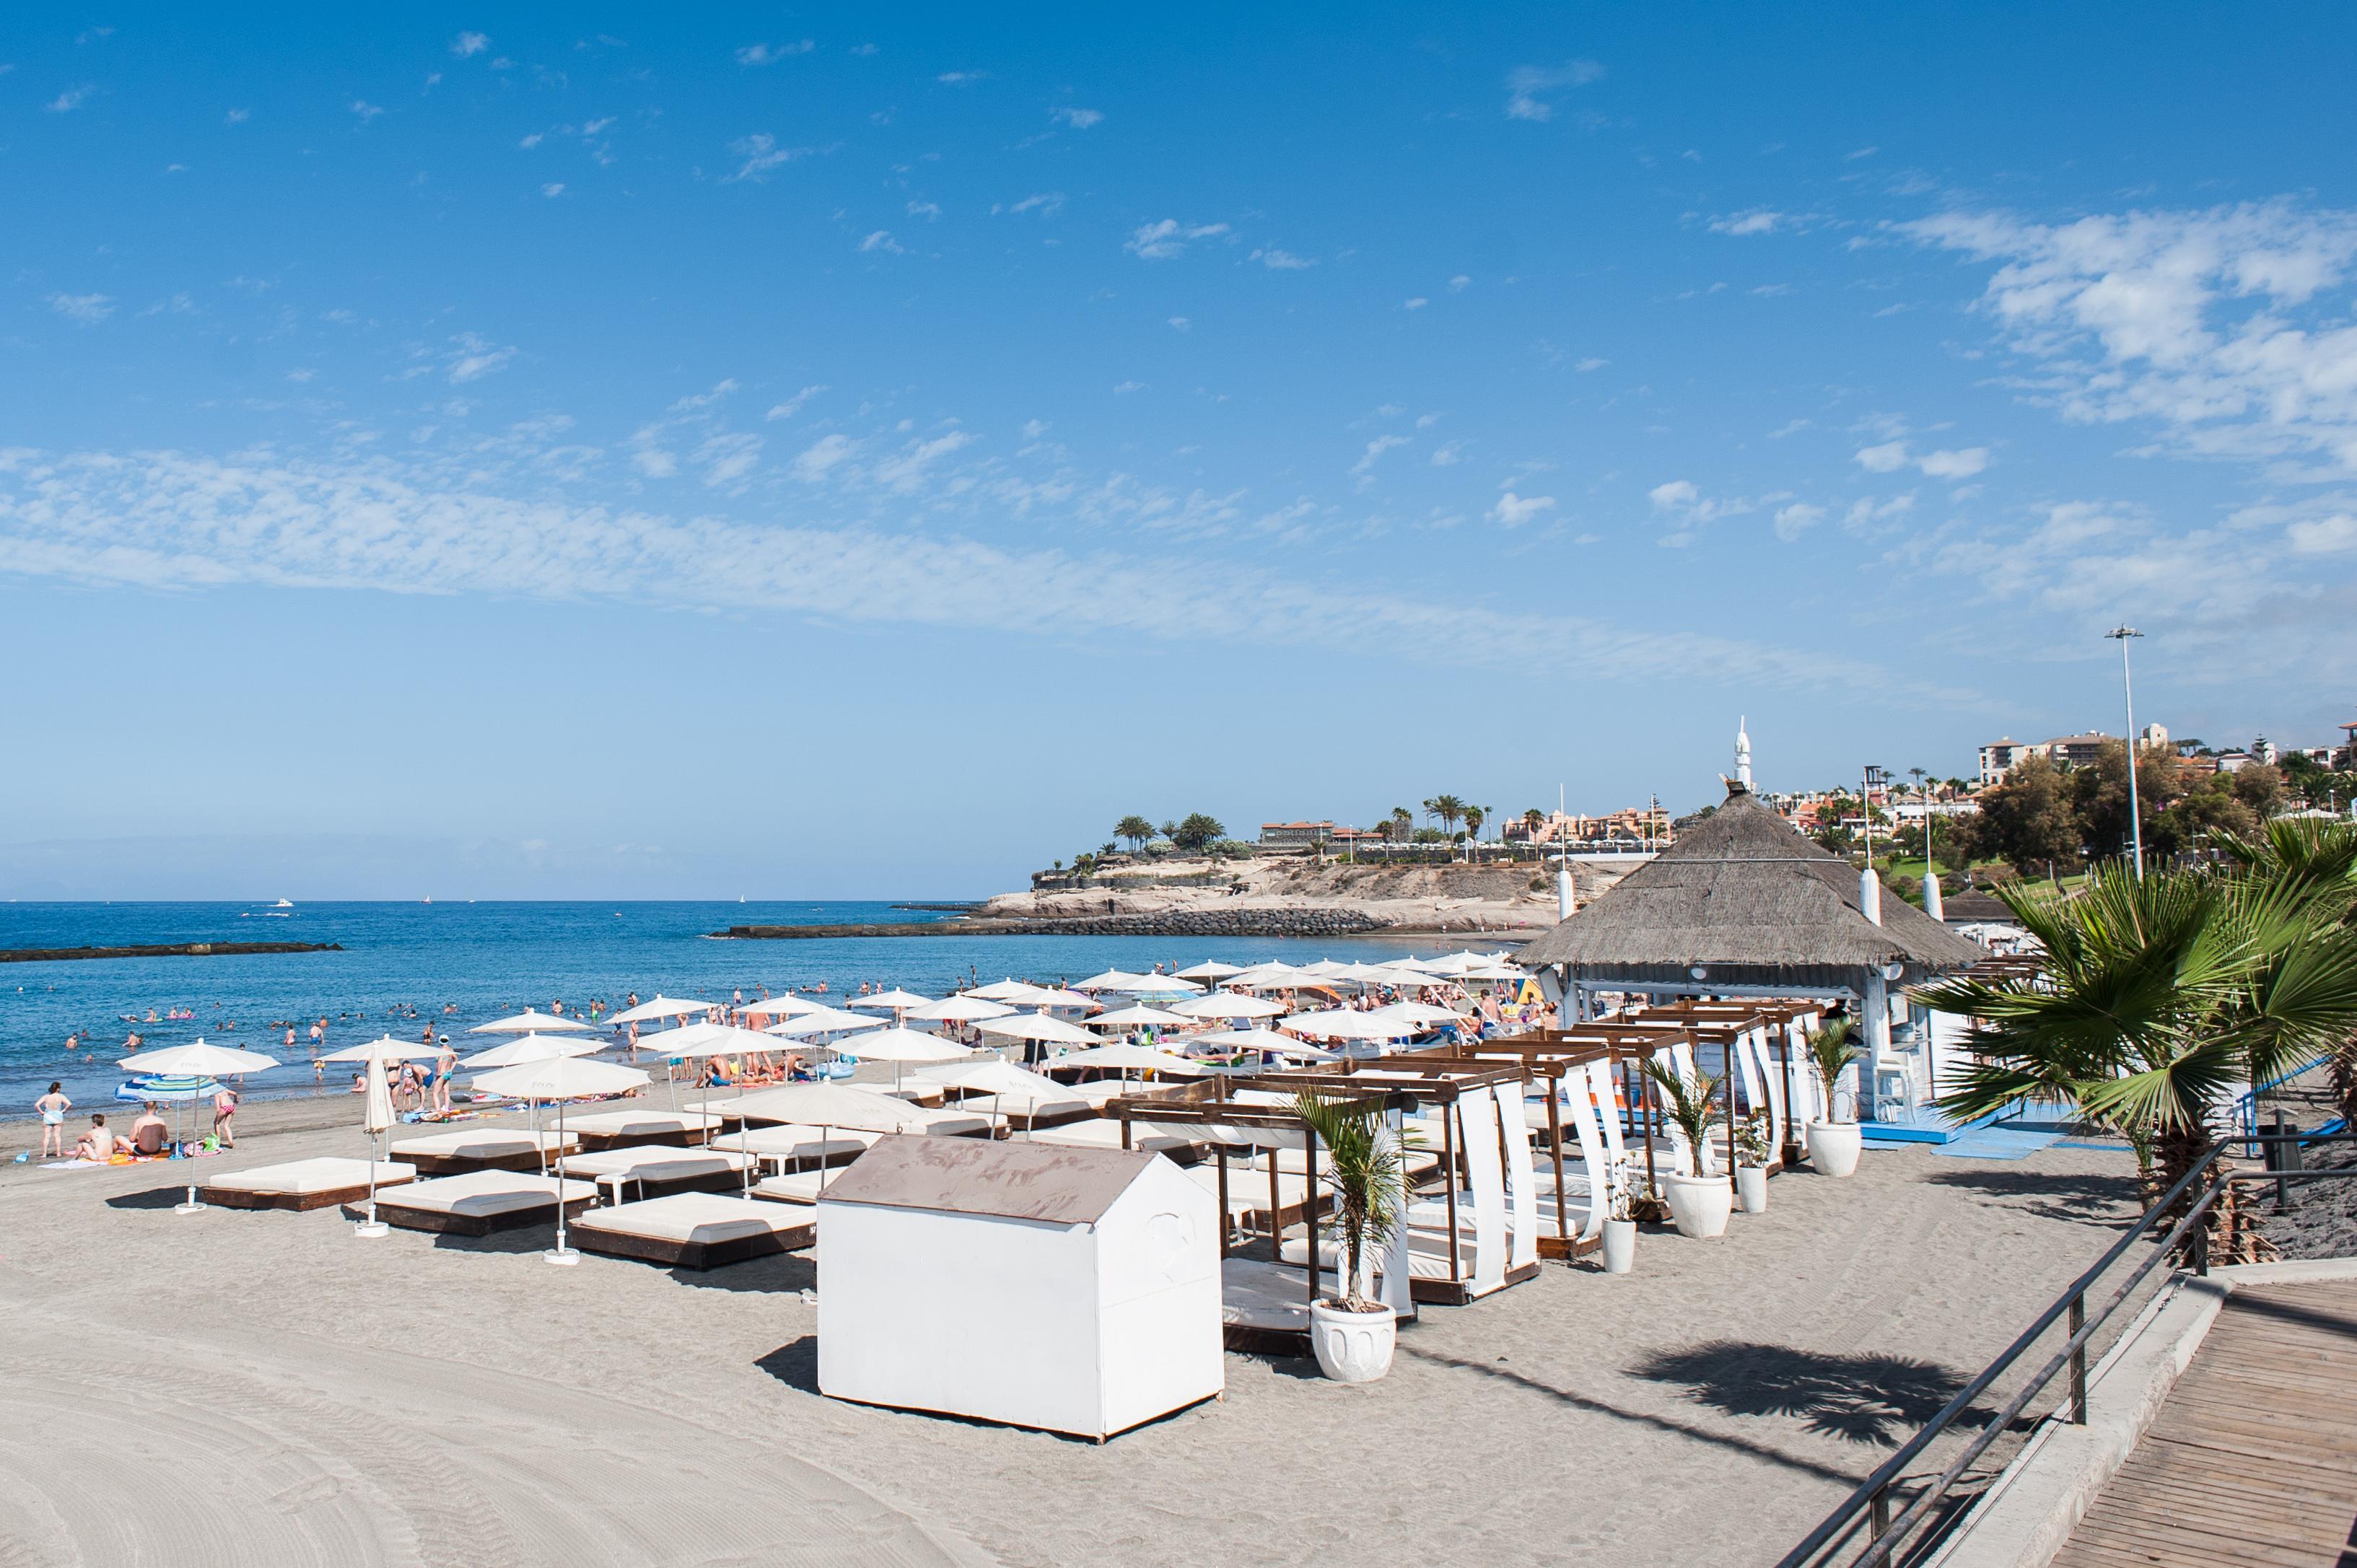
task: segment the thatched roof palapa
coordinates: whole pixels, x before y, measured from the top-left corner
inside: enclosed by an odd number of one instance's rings
[[[1885,887],[1879,926],[1861,912],[1858,869],[1812,842],[1740,786],[1732,786],[1727,801],[1706,819],[1682,832],[1673,845],[1519,952],[1515,961],[1528,967],[1566,965],[1573,980],[1659,985],[1848,987],[1867,970],[1901,963],[1909,980],[1963,967],[1987,955]]]

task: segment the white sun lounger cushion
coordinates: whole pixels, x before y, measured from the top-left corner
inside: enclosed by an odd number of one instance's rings
[[[752,1189],[757,1197],[789,1203],[814,1205],[818,1200],[823,1182],[828,1179],[828,1173],[813,1171],[790,1173],[767,1177],[755,1184]]]
[[[595,1208],[572,1223],[577,1230],[608,1232],[670,1242],[707,1244],[795,1229],[809,1222],[781,1205],[714,1194],[683,1194]]]
[[[379,1200],[382,1207],[473,1217],[501,1214],[539,1208],[554,1209],[560,1197],[557,1178],[525,1172],[473,1172],[406,1184]],[[568,1178],[562,1185],[565,1203],[595,1197],[593,1184]]]
[[[544,1129],[535,1133],[529,1129],[486,1129],[454,1132],[396,1141],[391,1144],[391,1154],[413,1157],[490,1159],[538,1152],[553,1154],[562,1145],[569,1148],[575,1142],[570,1127],[562,1139],[554,1129]]]
[[[565,1175],[597,1180],[665,1182],[742,1170],[745,1155],[735,1153],[693,1149],[636,1147],[568,1155],[565,1161]]]
[[[1028,1133],[1028,1142],[1085,1147],[1121,1149],[1123,1145],[1122,1123],[1116,1119],[1099,1118],[1060,1125]],[[1131,1148],[1139,1152],[1163,1152],[1189,1146],[1195,1140],[1147,1122],[1133,1123]]]
[[[720,1114],[692,1112],[630,1111],[570,1116],[565,1120],[568,1133],[603,1136],[644,1137],[700,1131],[723,1124],[724,1119]]]
[[[749,1132],[721,1135],[707,1145],[714,1150],[752,1153],[765,1157],[783,1159],[813,1159],[864,1151],[882,1138],[880,1133],[842,1129],[826,1129],[803,1124],[780,1124],[755,1128]]]
[[[371,1162],[339,1157],[320,1157],[228,1172],[207,1179],[205,1185],[242,1193],[300,1195],[367,1186],[371,1179]],[[374,1163],[375,1179],[380,1187],[414,1180],[415,1168],[406,1163]]]

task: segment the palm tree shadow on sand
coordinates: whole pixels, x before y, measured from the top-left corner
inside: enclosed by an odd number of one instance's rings
[[[1690,1397],[1736,1416],[1781,1416],[1803,1421],[1810,1432],[1889,1446],[1929,1420],[1964,1386],[1963,1375],[1935,1363],[1888,1355],[1832,1356],[1779,1346],[1722,1340],[1654,1353],[1630,1369],[1635,1377],[1684,1386]]]

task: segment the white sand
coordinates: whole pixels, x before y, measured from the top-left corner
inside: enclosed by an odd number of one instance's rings
[[[338,1211],[171,1213],[177,1165],[71,1173],[0,1167],[0,1304],[10,1342],[0,1386],[0,1563],[644,1563],[1007,1562],[1155,1563],[1772,1563],[1889,1449],[1841,1433],[1845,1425],[1901,1438],[1943,1395],[1937,1369],[1969,1374],[2104,1244],[2127,1197],[2126,1156],[2059,1149],[2005,1165],[1878,1152],[1848,1183],[1798,1173],[1771,1183],[1771,1208],[1706,1244],[1649,1231],[1631,1278],[1548,1264],[1535,1282],[1465,1309],[1426,1309],[1388,1380],[1356,1390],[1321,1381],[1307,1363],[1231,1355],[1228,1398],[1096,1447],[1045,1435],[835,1403],[815,1396],[812,1260],[776,1256],[696,1275],[595,1255],[562,1271],[542,1263],[548,1227],[477,1240],[406,1232],[360,1241]],[[356,1131],[249,1139],[261,1160],[363,1153]],[[1854,1359],[1877,1355],[1937,1363],[1931,1376]],[[1694,1361],[1674,1382],[1648,1360],[1666,1354]],[[1697,1356],[1719,1339],[1753,1349]]]

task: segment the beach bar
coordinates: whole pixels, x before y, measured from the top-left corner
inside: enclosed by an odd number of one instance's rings
[[[899,1134],[883,1139],[829,1185],[816,1205],[823,1273],[818,1312],[818,1377],[823,1394],[853,1402],[985,1420],[1100,1440],[1223,1392],[1218,1219],[1212,1197],[1158,1154]]]

